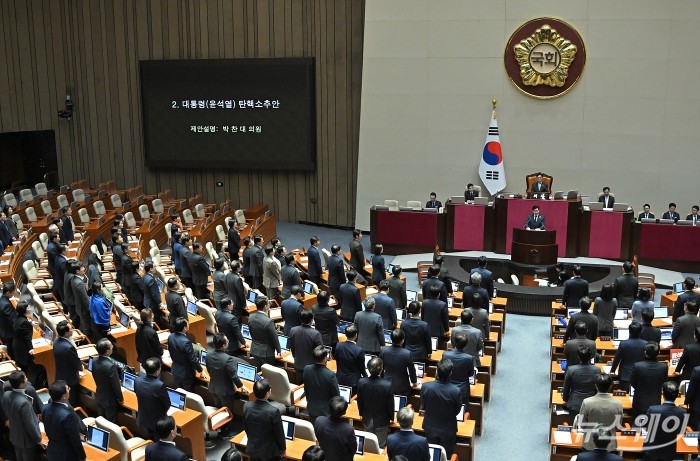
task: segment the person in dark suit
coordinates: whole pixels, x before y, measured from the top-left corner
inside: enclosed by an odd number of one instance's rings
[[[177,430],[174,417],[166,415],[157,421],[156,431],[160,440],[155,443],[147,445],[145,449],[145,461],[188,461],[188,456],[182,451],[176,447],[173,441],[177,435]]]
[[[195,372],[199,372],[202,378],[206,380],[207,376],[200,363],[194,351],[192,343],[186,334],[189,330],[189,324],[186,318],[179,317],[174,324],[174,332],[169,335],[168,342],[168,348],[172,361],[172,373],[175,384],[175,387],[179,387],[185,390],[192,392],[194,388]]]
[[[341,258],[341,249],[340,245],[334,244],[331,248],[331,255],[328,260],[327,268],[328,272],[328,286],[332,295],[339,297],[340,286],[346,282],[345,267],[342,259]]]
[[[59,301],[63,299],[64,293],[64,287],[66,271],[66,266],[67,259],[64,254],[65,254],[66,246],[62,244],[59,244],[56,249],[55,272],[53,277],[54,285],[52,291]],[[94,258],[98,258],[95,254]],[[98,279],[99,277],[99,270],[98,272]]]
[[[69,396],[69,390],[65,381],[58,380],[51,384],[49,388],[49,394],[52,400],[44,408],[42,414],[42,420],[45,432],[48,438],[47,455],[49,460],[81,461],[86,459],[86,454],[81,441],[80,434],[86,432],[86,428],[73,408],[68,404]]]
[[[364,254],[364,250],[363,246],[361,242],[362,236],[362,231],[357,229],[353,230],[353,240],[351,240],[349,244],[350,254],[350,264],[355,271],[359,274],[364,273],[364,267],[366,262]]]
[[[677,222],[680,218],[680,214],[674,210],[676,210],[676,205],[674,202],[670,202],[668,206],[668,211],[667,211],[662,215],[662,219],[671,219],[675,221],[673,222]]]
[[[385,260],[383,256],[383,245],[379,244],[374,244],[373,254],[371,257],[370,262],[372,266],[372,270],[371,277],[374,284],[380,284],[378,283],[386,278],[386,269]]]
[[[686,391],[684,404],[689,406],[690,414],[690,419],[688,424],[693,430],[697,430],[700,426],[700,364],[692,369],[689,383]]]
[[[79,358],[76,348],[71,338],[72,331],[67,321],[63,320],[57,324],[56,329],[58,337],[53,344],[53,353],[56,366],[56,380],[65,381],[70,388],[70,404],[75,407],[80,405],[79,396],[79,382],[80,378],[79,374],[83,369],[83,365]]]
[[[181,318],[188,319],[185,303],[181,295],[177,291],[177,279],[173,277],[168,279],[167,284],[168,290],[165,297],[166,301],[166,306],[169,313],[169,326],[172,332],[177,318]]]
[[[352,387],[353,394],[357,393],[357,388],[359,379],[366,376],[364,357],[364,351],[356,343],[358,332],[357,326],[350,324],[345,331],[346,341],[338,343],[333,354],[336,361],[338,384]]]
[[[623,461],[622,457],[616,454],[608,452],[607,449],[610,439],[616,439],[611,429],[603,424],[599,424],[592,430],[591,437],[595,446],[595,449],[591,451],[583,451],[577,455],[576,461]]]
[[[400,409],[397,415],[397,421],[400,427],[400,431],[394,433],[389,436],[387,440],[387,451],[390,459],[396,459],[396,456],[402,455],[409,461],[430,461],[429,445],[427,439],[414,433],[412,429],[414,418],[414,410],[408,406]]]
[[[409,317],[402,322],[400,327],[405,335],[405,347],[411,354],[411,359],[415,362],[427,362],[428,357],[432,352],[432,345],[430,327],[427,322],[421,320],[421,307],[419,301],[412,301],[408,306],[407,310]]]
[[[436,193],[431,191],[430,196],[430,200],[426,203],[425,208],[438,208],[438,209],[442,207],[442,203],[441,202],[437,200]]]
[[[167,416],[167,412],[170,407],[170,401],[165,384],[160,378],[162,364],[160,358],[152,357],[144,361],[143,370],[146,374],[145,376],[138,376],[134,385],[134,391],[136,395],[138,407],[137,420],[138,425],[146,429],[151,440],[157,441],[157,422],[162,418]]]
[[[130,264],[123,263],[123,267],[130,265],[131,269],[129,274],[124,274],[124,278],[129,277],[130,285],[128,289],[127,296],[132,305],[138,309],[142,309],[144,306],[144,296],[145,298],[143,280],[139,272],[140,263],[136,261],[131,261]]]
[[[473,307],[473,296],[476,292],[481,295],[482,304],[481,307],[488,310],[489,294],[488,290],[486,288],[482,287],[483,277],[481,273],[477,271],[470,273],[470,284],[465,286],[464,288],[462,297],[463,307]]]
[[[678,295],[678,297],[674,304],[673,317],[672,319],[674,322],[685,313],[684,309],[686,302],[694,302],[700,305],[700,293],[694,292],[695,280],[693,277],[687,277],[684,281],[684,292]]]
[[[113,259],[113,264],[115,268],[116,274],[116,279],[117,283],[122,284],[122,271],[121,264],[123,253],[122,247],[123,239],[120,233],[112,232],[112,240],[111,247]]]
[[[480,329],[484,338],[488,338],[490,333],[490,327],[489,310],[483,307],[483,298],[479,293],[475,293],[472,297],[472,307],[466,308],[472,313],[473,319],[471,324],[476,328]]]
[[[237,374],[237,363],[242,361],[226,352],[229,347],[229,340],[226,335],[220,332],[215,335],[213,339],[213,343],[215,350],[207,355],[206,360],[206,364],[207,370],[210,376],[210,382],[208,388],[211,394],[215,396],[218,407],[226,406],[233,416],[236,403],[236,397],[240,395],[247,395],[248,391],[244,386]],[[229,426],[221,429],[221,434],[222,438],[231,437],[235,435],[233,431]]]
[[[281,302],[281,313],[284,323],[284,335],[288,336],[291,331],[291,329],[301,324],[300,314],[304,309],[302,301],[304,297],[304,293],[300,285],[295,285],[290,288],[290,296]]]
[[[438,337],[438,348],[444,348],[446,342],[445,333],[449,331],[449,311],[447,303],[437,298],[440,294],[438,286],[432,286],[429,291],[428,298],[423,301],[421,317],[429,326],[431,337]]]
[[[243,323],[243,318],[248,316],[249,314],[246,308],[247,305],[245,295],[245,290],[242,277],[241,276],[241,262],[237,259],[230,262],[230,271],[225,276],[224,283],[228,297],[234,302],[234,313],[239,321],[239,325]]]
[[[241,239],[240,234],[238,230],[238,222],[234,219],[229,220],[229,227],[227,237],[227,251],[231,260],[238,260],[241,246]]]
[[[237,319],[233,313],[233,301],[227,297],[225,297],[220,301],[221,309],[217,311],[215,317],[219,332],[223,333],[226,337],[229,343],[227,353],[233,356],[239,356],[241,349],[246,344],[245,340],[241,333],[240,326]]]
[[[47,269],[52,278],[55,274],[56,267],[55,264],[55,260],[57,252],[57,246],[60,245],[60,237],[58,233],[53,233],[53,232],[49,234],[49,240],[46,247],[47,261]]]
[[[633,265],[629,262],[625,262],[623,265],[623,275],[617,277],[614,283],[615,293],[615,297],[618,303],[618,308],[626,309],[630,309],[636,298],[638,291],[638,280],[633,274]]]
[[[470,274],[479,273],[481,277],[480,287],[486,289],[489,299],[492,299],[494,291],[493,273],[487,269],[488,259],[484,256],[480,256],[477,261],[478,262],[478,266],[470,270]]]
[[[688,415],[684,409],[675,405],[675,401],[679,394],[678,385],[672,381],[662,383],[662,389],[664,400],[663,404],[651,405],[646,413],[649,421],[654,421],[654,430],[649,429],[649,434],[644,443],[644,460],[672,461],[679,458],[676,453],[676,440],[684,433],[688,420]]]
[[[660,397],[663,383],[667,380],[668,374],[668,365],[664,362],[658,362],[657,358],[659,351],[659,344],[651,342],[646,344],[645,349],[645,360],[636,363],[630,377],[630,384],[635,390],[632,405],[633,414],[637,415],[646,413],[650,406],[660,404]]]
[[[528,215],[528,216],[524,225],[524,229],[531,230],[545,230],[546,228],[545,219],[544,215],[540,214],[540,209],[538,205],[532,206],[532,213]]]
[[[242,270],[241,272],[244,277],[250,277],[250,265],[251,257],[254,251],[253,248],[253,240],[250,236],[246,236],[243,240],[242,265]]]
[[[0,240],[5,248],[9,247],[13,241],[13,236],[9,229],[7,216],[4,211],[0,211]]]
[[[0,338],[4,344],[8,347],[8,352],[11,357],[14,357],[13,348],[13,342],[14,332],[13,327],[18,315],[11,302],[11,297],[15,295],[16,290],[16,286],[14,282],[10,281],[3,284],[3,293],[0,299]]]
[[[604,209],[605,208],[613,208],[614,202],[615,204],[615,199],[614,197],[610,195],[610,188],[606,186],[606,187],[603,188],[603,194],[598,197],[598,202],[603,204]]]
[[[75,277],[70,279],[70,288],[72,291],[75,302],[75,310],[79,318],[79,323],[81,330],[86,333],[94,331],[89,309],[90,299],[88,295],[88,291],[86,285],[86,270],[81,262],[74,263],[75,269]]]
[[[253,239],[254,244],[249,255],[250,259],[249,266],[249,274],[250,280],[247,279],[251,288],[255,288],[258,289],[263,287],[263,267],[264,253],[262,248],[263,240],[262,235],[256,235]]]
[[[422,293],[424,299],[428,298],[432,286],[438,287],[439,299],[446,303],[447,303],[448,291],[446,286],[444,282],[439,279],[440,271],[440,266],[434,265],[429,268],[427,273],[428,277],[423,283],[422,288]]]
[[[34,376],[34,366],[32,338],[34,330],[32,324],[29,319],[31,312],[28,305],[25,301],[21,301],[17,305],[16,309],[17,315],[13,325],[13,357],[17,365],[29,376]]]
[[[563,286],[564,290],[562,299],[562,303],[567,307],[578,307],[580,299],[588,295],[589,291],[589,282],[581,277],[581,266],[575,265],[573,268],[573,277],[565,282]]]
[[[400,278],[402,271],[401,266],[395,265],[392,268],[392,276],[387,279],[388,287],[388,295],[394,302],[396,309],[405,309],[407,305],[407,297],[405,284]]]
[[[381,348],[384,344],[383,324],[381,316],[374,312],[376,302],[374,297],[366,298],[364,311],[357,312],[354,319],[354,323],[358,329],[358,337],[357,344],[364,350],[366,354],[378,355]]]
[[[652,323],[654,319],[654,309],[647,307],[642,309],[641,317],[643,321],[642,332],[640,338],[648,341],[652,341],[660,343],[661,339],[661,332],[660,328],[652,326]]]
[[[38,418],[32,405],[31,398],[24,393],[29,381],[23,371],[13,371],[8,379],[13,389],[2,396],[2,404],[4,412],[9,422],[9,439],[14,449],[16,461],[34,461],[41,442],[41,435]]]
[[[305,366],[303,374],[304,380],[304,387],[307,398],[307,406],[311,422],[314,423],[318,416],[330,416],[329,404],[332,397],[339,396],[338,381],[335,373],[327,368],[328,356],[324,347],[320,345],[315,347],[312,352],[314,363]]]
[[[257,296],[255,303],[257,311],[250,315],[248,323],[251,337],[251,342],[250,353],[259,369],[263,363],[274,365],[275,361],[275,356],[281,356],[281,349],[274,322],[269,317],[269,300],[264,296]]]
[[[172,237],[172,260],[175,271],[178,276],[181,276],[182,270],[181,250],[182,246],[181,239],[183,235],[179,232],[175,232],[171,231]]]
[[[692,222],[692,225],[696,225],[700,223],[700,216],[698,213],[700,210],[700,206],[696,205],[693,205],[691,209],[691,214],[688,214],[685,219]]]
[[[600,369],[591,363],[591,359],[596,351],[591,349],[586,345],[580,345],[578,350],[579,352],[579,365],[567,366],[562,394],[566,409],[574,416],[579,413],[583,400],[589,397],[596,395],[595,376],[601,373]]]
[[[383,325],[384,329],[394,329],[397,324],[397,320],[396,307],[394,301],[388,296],[389,288],[389,284],[387,280],[383,280],[379,282],[379,293],[374,296],[375,302],[375,312],[382,317]]]
[[[338,340],[338,333],[337,328],[339,323],[339,319],[335,308],[329,306],[330,295],[325,291],[320,291],[317,295],[317,304],[312,307],[312,311],[316,330],[321,333],[323,344],[331,347],[334,351]]]
[[[474,185],[471,183],[469,183],[466,188],[464,196],[465,198],[465,202],[468,203],[473,203],[475,199],[475,198],[479,197],[479,192],[475,190],[474,189]]]
[[[354,320],[356,313],[362,311],[362,302],[359,290],[355,284],[358,274],[353,270],[346,273],[347,282],[340,286],[339,295],[337,299],[340,310],[340,317],[345,320],[351,322]]]
[[[315,363],[313,353],[315,346],[323,346],[322,334],[311,326],[315,315],[310,310],[304,310],[300,313],[301,325],[292,328],[289,337],[288,344],[294,358],[294,367],[296,371],[298,384],[304,383],[304,371],[306,366]]]
[[[136,298],[132,292],[133,278],[134,280],[133,274],[138,270],[138,263],[134,269],[134,261],[130,254],[129,246],[126,239],[124,239],[124,243],[121,244],[122,250],[121,264],[122,272],[122,281],[121,285],[122,291],[133,304],[132,298]],[[136,305],[140,307],[140,304]]]
[[[341,461],[353,461],[356,449],[356,441],[353,428],[343,419],[349,403],[339,396],[335,396],[330,399],[329,406],[329,414],[320,416],[315,420],[314,429],[319,445],[323,451],[328,460]]]
[[[461,324],[453,328],[451,332],[451,342],[454,349],[455,345],[454,336],[457,332],[463,332],[467,338],[467,344],[462,350],[473,357],[475,367],[480,367],[480,352],[483,353],[484,347],[484,342],[482,330],[472,326],[473,316],[472,311],[468,309],[463,309],[460,315]]]
[[[207,289],[208,279],[211,274],[210,268],[202,254],[203,250],[202,246],[198,241],[192,244],[192,255],[190,258],[190,266],[194,288],[194,294],[199,299],[209,299],[209,290]]]
[[[569,323],[563,339],[565,343],[573,336],[575,325],[581,322],[586,323],[586,337],[594,341],[597,337],[598,327],[598,317],[589,311],[591,303],[590,298],[584,296],[579,300],[578,305],[581,311],[571,316]]]
[[[62,295],[61,303],[75,326],[78,329],[80,320],[76,312],[75,301],[71,286],[72,278],[76,277],[77,266],[74,259],[68,259],[64,265],[65,269],[63,290]]]
[[[381,448],[385,447],[389,426],[393,418],[394,409],[393,396],[391,388],[391,381],[382,377],[383,367],[383,360],[377,357],[373,357],[366,366],[370,374],[369,378],[361,378],[358,383],[357,397],[357,401],[359,413],[362,418],[364,429],[369,432],[374,433],[377,437]]]
[[[161,293],[156,280],[154,265],[152,261],[147,261],[144,266],[144,274],[142,279],[144,290],[143,307],[152,309],[154,316],[157,316],[159,321],[160,319]]]
[[[543,180],[543,176],[540,174],[538,174],[536,180],[537,181],[532,184],[530,191],[532,193],[545,193],[549,192],[549,190],[548,186]]]
[[[456,385],[460,388],[463,403],[468,406],[470,394],[470,378],[474,376],[474,357],[465,351],[468,341],[466,334],[461,331],[456,331],[453,335],[453,339],[454,349],[444,352],[443,357],[451,360],[453,364],[453,370],[450,378],[450,382]]]
[[[674,348],[684,348],[685,346],[693,341],[694,333],[697,328],[700,327],[700,319],[698,315],[699,306],[697,302],[685,302],[685,314],[677,319],[673,324],[672,339]]]
[[[644,360],[645,355],[644,351],[647,341],[640,339],[642,327],[638,322],[632,321],[629,327],[629,339],[621,341],[616,351],[611,368],[610,373],[614,375],[619,365],[620,369],[618,374],[620,381],[619,389],[629,391],[630,381],[631,375],[636,363]]]
[[[424,413],[423,428],[429,442],[438,444],[443,446],[448,457],[451,457],[454,451],[456,441],[457,425],[456,415],[462,410],[462,401],[460,388],[449,381],[453,370],[453,365],[452,361],[443,357],[437,365],[437,375],[435,381],[423,384],[420,392],[421,408]]]
[[[251,461],[267,461],[277,460],[285,456],[286,444],[280,411],[268,402],[270,395],[270,385],[267,379],[262,379],[254,383],[253,390],[256,399],[245,403],[243,409],[243,426],[248,438],[246,449],[247,454],[251,456]]]
[[[683,353],[678,362],[675,370],[680,376],[680,381],[691,379],[691,376],[695,367],[700,366],[700,328],[696,328],[694,333],[695,341],[686,345],[684,348]]]
[[[282,283],[283,285],[281,294],[284,299],[291,297],[291,290],[293,286],[301,286],[303,283],[299,272],[294,265],[295,261],[294,255],[290,253],[284,256],[284,263],[281,269]]]
[[[384,367],[385,377],[391,380],[392,384],[392,392],[397,395],[411,396],[412,388],[417,385],[417,379],[413,360],[412,360],[410,351],[404,348],[405,334],[401,329],[394,329],[391,334],[392,345],[383,347],[380,352],[379,356],[383,361],[385,365]]]
[[[157,333],[153,327],[154,317],[153,313],[150,308],[145,308],[140,312],[141,324],[137,328],[135,342],[136,342],[137,358],[138,362],[144,365],[149,358],[155,357],[160,359],[163,354],[163,348],[158,337]]]
[[[587,327],[586,323],[582,321],[578,321],[574,327],[576,336],[570,339],[565,343],[564,352],[564,357],[567,362],[567,367],[570,366],[580,364],[578,350],[580,345],[585,345],[595,352],[596,348],[596,342],[586,337]]]
[[[315,236],[310,237],[310,246],[307,253],[308,261],[308,273],[310,280],[316,284],[317,286],[321,284],[321,276],[323,272],[322,261],[319,248],[320,246],[320,237],[313,235]]]
[[[190,264],[190,259],[192,254],[190,250],[190,239],[189,235],[183,235],[180,240],[181,246],[179,250],[181,265],[181,273],[179,277],[183,284],[187,287],[194,289]]]
[[[102,416],[113,423],[117,424],[117,416],[119,408],[123,401],[119,372],[117,366],[110,357],[113,351],[113,347],[109,339],[103,338],[98,341],[96,347],[99,357],[93,361],[92,373],[96,386],[95,400],[98,408],[98,415]]]
[[[650,212],[650,206],[647,202],[643,207],[643,212],[639,213],[638,220],[647,219],[655,219],[655,217],[654,213]]]

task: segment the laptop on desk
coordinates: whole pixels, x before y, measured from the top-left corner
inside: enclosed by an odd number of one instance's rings
[[[662,327],[660,328],[661,332],[661,341],[671,341],[672,339],[672,334],[673,328],[671,327]]]
[[[245,340],[252,340],[251,333],[250,335],[249,325],[247,324],[242,324],[241,327],[241,333]]]
[[[306,281],[304,284],[303,289],[304,293],[308,295],[312,295],[313,293],[313,284],[310,282]]]
[[[349,403],[352,396],[352,388],[348,386],[338,385],[339,390],[339,394],[345,401]]]
[[[628,309],[620,308],[618,308],[615,313],[614,320],[624,320],[628,318]]]
[[[407,303],[409,303],[416,300],[417,298],[417,292],[415,291],[410,290],[406,290]]]
[[[668,308],[666,307],[654,307],[654,315],[655,319],[659,319],[668,317]]]
[[[425,373],[425,364],[420,362],[414,362],[414,366],[416,374],[417,381],[420,385],[423,381],[423,380]]]
[[[170,402],[170,407],[167,412],[168,415],[172,416],[175,412],[180,411],[184,411],[186,407],[186,401],[187,397],[184,393],[171,388],[166,388]]]
[[[200,364],[204,367],[206,367],[206,363],[207,351],[202,350],[200,353],[200,359],[199,357]]]
[[[122,386],[126,389],[131,390],[129,391],[134,391],[136,377],[137,376],[131,373],[125,372],[122,381]]]
[[[357,443],[355,455],[363,455],[364,452],[365,436],[355,434],[356,440],[356,445]]]
[[[604,208],[604,204],[601,202],[590,202],[588,205],[590,211],[602,211]]]
[[[429,446],[429,451],[430,461],[441,461],[442,457],[442,451],[440,446]]]
[[[279,335],[278,337],[279,345],[280,343],[280,348],[284,351],[289,351],[288,339],[290,339],[288,337],[283,335]]]
[[[345,332],[348,326],[352,324],[352,322],[351,322],[340,320],[337,326],[337,332],[341,334],[345,334]]]
[[[106,431],[96,427],[97,426],[87,426],[86,444],[101,451],[105,452],[109,452],[109,438],[110,434]]]
[[[197,315],[197,308],[196,303],[188,300],[187,305],[187,310],[188,314],[193,315]]]
[[[282,423],[283,429],[285,435],[285,439],[290,441],[294,440],[295,423],[286,419],[282,419]]]
[[[259,377],[256,372],[256,367],[243,363],[237,361],[237,373],[239,378],[248,382],[253,383],[259,379]]]
[[[403,319],[404,321],[406,317],[406,313],[407,313],[405,309],[398,309],[396,310],[397,320],[403,321]]]

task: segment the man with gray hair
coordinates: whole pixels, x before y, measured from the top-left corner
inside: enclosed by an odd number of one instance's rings
[[[473,296],[476,292],[481,295],[482,301],[488,305],[489,295],[486,289],[481,287],[482,276],[479,272],[475,272],[470,275],[470,280],[471,284],[464,287],[462,300],[463,304],[463,307],[473,307]],[[481,307],[486,307],[482,305]]]
[[[415,434],[412,428],[414,419],[414,410],[409,407],[405,407],[399,410],[397,418],[401,430],[389,436],[387,440],[387,447],[389,459],[393,459],[399,455],[404,456],[410,461],[430,461],[430,456],[427,438]]]
[[[376,304],[374,297],[370,297],[365,300],[365,310],[355,313],[354,323],[358,329],[358,335],[357,344],[368,354],[378,355],[384,343],[383,321],[381,316],[373,311]]]

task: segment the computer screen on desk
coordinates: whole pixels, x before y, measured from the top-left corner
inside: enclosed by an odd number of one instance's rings
[[[365,436],[360,435],[356,435],[356,454],[361,456],[364,452]]]
[[[338,386],[339,390],[339,394],[345,401],[349,403],[352,396],[352,388],[347,386],[340,385]]]
[[[406,407],[407,403],[407,396],[399,395],[394,395],[394,412],[397,413],[403,408]]]
[[[654,317],[658,319],[660,318],[664,318],[668,317],[668,308],[666,307],[654,307]]]
[[[280,344],[280,348],[285,351],[289,351],[288,341],[288,337],[283,335],[279,335],[278,338]]]
[[[206,366],[206,363],[207,351],[202,350],[200,353],[200,363],[202,366]]]
[[[661,340],[664,341],[664,340],[671,341],[672,339],[672,334],[673,328],[671,327],[662,327],[661,329],[660,327],[661,333]]]
[[[344,321],[340,320],[337,327],[337,332],[343,334],[345,334],[345,332],[348,326],[352,324],[352,322]]]
[[[187,310],[188,314],[192,315],[196,315],[197,313],[197,307],[195,302],[189,301],[188,300],[187,306]]]
[[[417,298],[417,292],[415,291],[410,290],[406,290],[407,303],[409,303],[416,300]]]
[[[618,308],[615,313],[614,320],[624,320],[628,318],[628,309],[620,308]]]
[[[570,319],[573,315],[578,313],[580,312],[580,308],[567,308],[567,318],[569,318]]]
[[[613,340],[615,340],[620,341],[629,339],[629,330],[627,329],[622,329],[614,328],[613,331]]]
[[[682,282],[678,282],[674,283],[673,289],[674,293],[681,293],[685,291],[684,284],[683,280]]]
[[[401,321],[405,320],[406,316],[406,310],[404,309],[397,309],[396,312],[397,316],[397,320],[401,320]]]
[[[286,441],[287,440],[294,440],[294,437],[295,423],[291,421],[284,419],[283,418],[282,423]]]
[[[125,328],[129,328],[130,323],[130,319],[127,313],[121,312],[119,318],[119,323]]]
[[[429,446],[430,457],[430,461],[441,461],[441,453],[442,453],[440,448],[436,446]]]
[[[257,294],[255,291],[251,290],[250,290],[248,294],[248,301],[252,303],[255,303],[256,300],[258,295]]]
[[[244,339],[251,340],[252,340],[251,333],[250,335],[249,325],[247,324],[242,324],[241,327],[241,333],[244,338]]]
[[[171,388],[166,388],[170,401],[171,407],[178,409],[176,410],[184,411],[186,407],[186,395],[183,393]]]
[[[255,382],[256,378],[256,368],[253,366],[239,362],[237,364],[237,373],[240,378],[247,381],[251,382]]]
[[[87,426],[87,434],[86,443],[90,446],[98,449],[105,452],[109,451],[109,432],[98,428],[94,426]]]
[[[123,381],[122,383],[123,387],[131,391],[134,391],[136,377],[137,376],[131,373],[125,372],[123,377]]]

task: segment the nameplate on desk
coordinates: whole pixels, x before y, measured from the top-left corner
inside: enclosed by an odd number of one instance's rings
[[[555,340],[556,339],[560,339],[563,340],[564,336],[565,335],[554,335]]]
[[[599,339],[602,341],[610,341],[612,338],[609,336],[601,336]]]
[[[622,390],[617,390],[619,391],[613,391],[613,396],[618,396],[623,397],[627,395],[626,391]]]
[[[698,439],[699,433],[697,432],[688,432],[684,434],[683,441],[687,446],[693,447],[697,447],[698,445]]]
[[[562,425],[558,425],[557,428],[557,432],[571,432],[572,430],[572,426]]]
[[[621,433],[622,436],[635,436],[637,435],[637,431],[635,430],[622,430]]]

